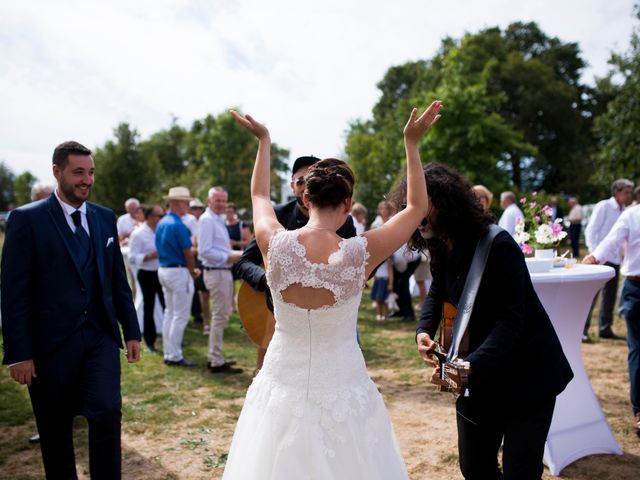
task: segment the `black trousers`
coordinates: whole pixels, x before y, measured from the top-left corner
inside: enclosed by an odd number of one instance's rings
[[[393,290],[398,296],[397,302],[399,310],[398,315],[407,320],[411,320],[415,319],[415,313],[413,309],[411,292],[410,291],[410,278],[420,263],[420,259],[407,263],[407,269],[403,272],[399,272],[394,268]]]
[[[569,235],[572,248],[572,253],[574,258],[577,258],[579,255],[579,241],[581,230],[582,224],[570,224],[569,229]]]
[[[542,475],[544,446],[551,422],[555,403],[555,397],[539,401],[510,403],[494,399],[486,401],[480,401],[467,397],[458,397],[457,404],[458,447],[461,472],[466,480],[540,480]],[[498,450],[503,444],[503,473],[498,464]]]
[[[86,416],[89,428],[89,456],[91,479],[121,479],[121,439],[120,350],[115,339],[92,324],[87,322],[70,336],[63,346],[40,360],[35,360],[36,376],[29,391],[36,420],[46,477],[57,480],[77,479],[73,438],[73,418],[78,415]]]
[[[599,294],[601,297],[601,301],[598,319],[598,329],[600,334],[608,334],[612,333],[612,327],[614,319],[614,310],[617,297],[619,273],[620,265],[607,262],[604,264],[613,268],[615,272],[614,277],[607,281],[602,289],[595,295],[588,315],[586,321],[583,334],[587,335],[591,322],[591,316]]]
[[[143,297],[144,327],[143,337],[147,346],[153,348],[157,337],[154,315],[155,303],[156,294],[164,310],[165,306],[162,288],[159,282],[157,271],[152,271],[138,270],[137,278],[141,288]]]

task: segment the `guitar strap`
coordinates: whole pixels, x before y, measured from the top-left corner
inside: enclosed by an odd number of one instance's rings
[[[447,355],[447,362],[451,362],[457,358],[459,347],[469,323],[478,289],[482,278],[492,243],[497,234],[504,230],[493,223],[486,232],[479,240],[469,270],[459,302],[453,328],[452,346]]]

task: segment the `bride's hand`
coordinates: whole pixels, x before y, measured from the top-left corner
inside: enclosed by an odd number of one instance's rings
[[[269,132],[267,128],[263,125],[255,120],[254,118],[247,114],[243,116],[231,109],[231,113],[238,123],[260,140],[264,139],[269,138]]]
[[[442,107],[442,101],[436,100],[431,103],[431,104],[419,118],[418,115],[418,111],[415,107],[411,113],[407,123],[404,128],[404,133],[405,141],[408,141],[417,143],[420,139],[441,117],[439,113]]]

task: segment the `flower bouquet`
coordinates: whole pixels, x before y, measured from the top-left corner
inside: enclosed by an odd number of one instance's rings
[[[517,219],[514,238],[521,248],[524,254],[530,255],[534,252],[534,248],[539,250],[544,249],[555,249],[568,234],[563,228],[562,219],[551,220],[552,208],[545,204],[540,203],[537,199],[537,192],[533,192],[530,199],[523,197],[520,200],[521,207],[524,214],[524,219]]]

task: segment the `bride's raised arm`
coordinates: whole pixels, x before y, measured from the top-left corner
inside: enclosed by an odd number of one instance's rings
[[[369,231],[364,234],[367,238],[371,257],[366,272],[367,276],[380,263],[396,251],[403,243],[407,242],[422,220],[427,215],[429,202],[423,168],[419,153],[419,142],[426,133],[440,118],[439,113],[442,107],[442,101],[435,101],[418,117],[418,109],[413,109],[404,130],[404,137],[407,165],[407,196],[406,207],[379,228]]]
[[[257,243],[266,262],[269,241],[274,232],[282,227],[278,221],[271,202],[270,193],[270,153],[271,141],[268,129],[248,114],[243,116],[234,111],[230,111],[237,122],[256,137],[259,141],[257,154],[251,180],[251,192],[254,230]]]

